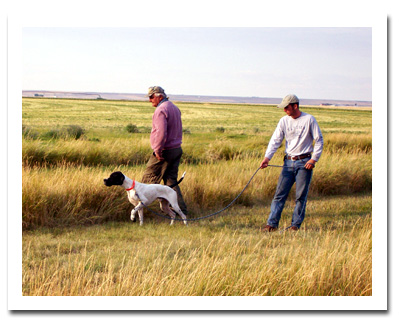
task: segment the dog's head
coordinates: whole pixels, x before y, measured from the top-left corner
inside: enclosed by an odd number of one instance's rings
[[[115,185],[122,185],[125,179],[125,177],[122,172],[118,171],[117,172],[113,172],[108,179],[104,179],[104,184],[109,187]]]

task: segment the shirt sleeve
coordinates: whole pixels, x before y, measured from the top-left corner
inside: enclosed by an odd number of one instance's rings
[[[312,121],[311,127],[311,131],[313,138],[315,142],[312,157],[313,160],[317,161],[319,160],[323,150],[324,142],[322,134],[319,126],[315,118],[313,118]]]
[[[151,134],[151,140],[152,148],[155,153],[161,154],[161,153],[164,148],[165,143],[167,138],[167,120],[165,112],[162,110],[157,110],[154,112],[153,119],[153,126]]]
[[[266,157],[267,157],[271,160],[273,156],[282,143],[284,137],[283,122],[281,118],[271,138],[266,151],[265,156]]]

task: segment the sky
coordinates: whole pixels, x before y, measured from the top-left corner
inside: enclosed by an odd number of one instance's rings
[[[368,27],[329,28],[325,27],[248,28],[242,27],[158,28],[154,27],[134,28],[23,27],[22,32],[23,90],[73,91],[78,92],[146,93],[149,86],[160,85],[169,94],[259,97],[282,97],[290,93],[298,94],[299,98],[372,101],[372,30]]]

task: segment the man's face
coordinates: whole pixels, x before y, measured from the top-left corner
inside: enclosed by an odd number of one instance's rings
[[[298,114],[298,105],[296,104],[290,104],[284,108],[285,113],[289,116],[294,117],[296,117]]]
[[[153,95],[149,97],[149,101],[151,102],[153,107],[157,107],[159,103],[160,103],[163,98],[162,96],[155,96]]]

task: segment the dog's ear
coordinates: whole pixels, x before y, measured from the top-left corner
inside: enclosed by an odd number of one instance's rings
[[[122,185],[125,179],[125,177],[123,173],[119,171],[115,172],[117,175],[117,177],[120,181]]]

